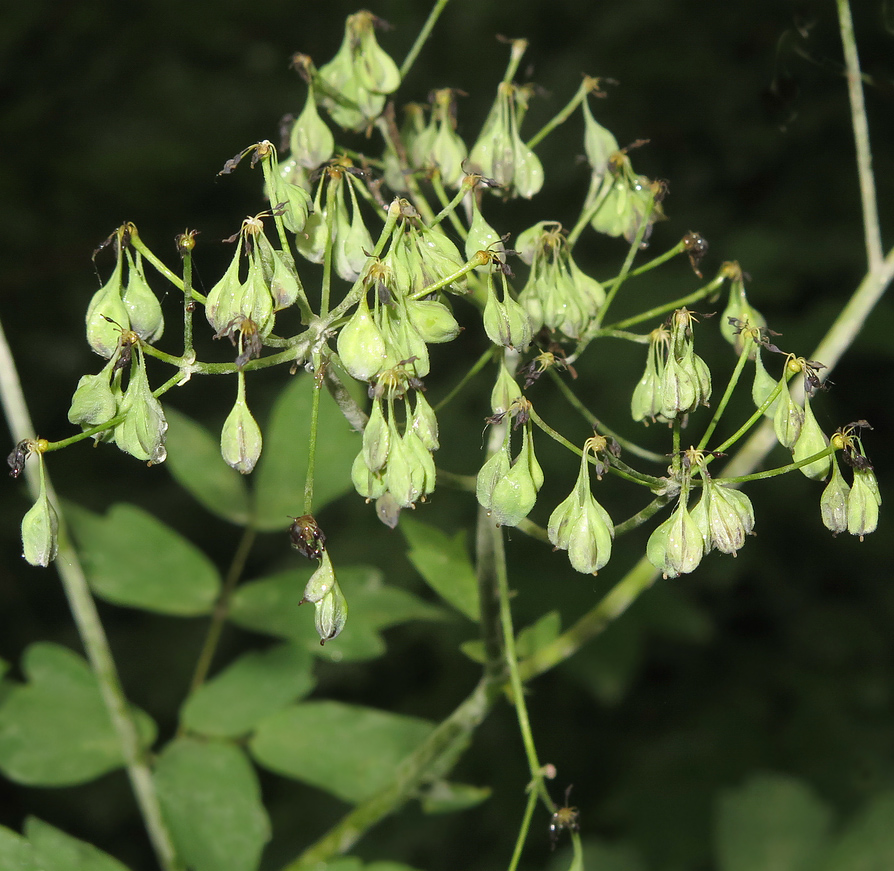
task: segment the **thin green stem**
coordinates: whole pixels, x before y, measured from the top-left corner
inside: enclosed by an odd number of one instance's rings
[[[850,7],[848,0],[837,0],[839,24],[847,73],[846,77],[851,111],[851,124],[855,141],[865,240],[867,252],[868,272],[877,273],[882,267],[883,255],[874,175],[872,169],[872,160],[858,53]]]
[[[528,798],[519,833],[507,871],[516,871],[523,851],[524,846],[529,830],[534,811],[536,807],[539,796],[537,789],[530,788]]]
[[[631,269],[627,275],[628,278],[638,276],[644,273],[652,270],[678,255],[686,251],[686,243],[682,240],[672,248],[662,254],[640,266],[635,269]],[[602,281],[603,286],[612,285],[620,279],[621,275]]]
[[[491,534],[493,542],[499,597],[500,619],[502,629],[504,654],[509,673],[509,681],[512,692],[512,701],[514,705],[533,783],[531,788],[539,794],[548,808],[553,809],[552,801],[543,783],[543,770],[538,758],[526,704],[524,690],[519,670],[510,602],[510,596],[502,528],[491,522]]]
[[[836,453],[836,448],[830,445],[824,449],[806,458],[776,468],[739,476],[731,476],[725,475],[721,478],[714,479],[717,483],[738,484],[746,483],[750,481],[767,479],[779,476],[801,468]]]
[[[468,187],[463,184],[453,198],[449,200],[438,170],[431,177],[432,186],[438,199],[442,206],[442,210],[434,217],[430,226],[435,226],[441,222],[445,216],[448,217],[454,230],[463,242],[468,238],[468,231],[462,223],[456,213],[456,209],[468,193]]]
[[[117,738],[130,782],[151,843],[159,863],[164,871],[180,871],[183,867],[177,856],[171,835],[163,818],[146,752],[142,747],[130,706],[124,694],[110,647],[77,553],[68,534],[64,516],[47,473],[46,481],[47,493],[59,517],[58,552],[55,564],[75,623]],[[14,442],[33,436],[35,432],[21,387],[20,380],[3,329],[0,323],[0,396]],[[37,471],[32,464],[26,467],[26,476],[32,495],[36,497],[38,489]]]
[[[629,248],[621,270],[612,284],[610,289],[594,320],[594,326],[598,329],[602,324],[606,313],[620,290],[630,271],[633,261],[641,246],[647,230],[650,224],[650,219],[655,203],[654,192],[652,192],[647,203],[636,234]]]
[[[564,123],[592,90],[592,86],[586,78],[581,84],[577,91],[565,106],[535,134],[526,142],[527,147],[533,149],[551,132],[557,127]]]
[[[315,463],[318,434],[320,396],[322,385],[321,360],[316,360],[314,379],[315,379],[312,401],[310,428],[308,439],[308,464],[304,492],[304,514],[312,514],[315,473]]]
[[[726,408],[743,370],[749,356],[748,352],[751,346],[749,342],[743,340],[743,346],[738,357],[737,364],[730,378],[724,393],[718,404],[713,416],[697,446],[699,450],[703,450],[707,444]]]
[[[624,329],[665,314],[691,304],[711,295],[720,288],[726,277],[720,273],[706,285],[685,296],[607,326],[602,330],[610,330]],[[602,329],[595,334],[601,334]]]
[[[667,456],[650,451],[623,437],[608,427],[588,409],[553,368],[547,372],[565,398],[592,427],[599,430],[601,434],[611,437],[626,451],[647,460],[653,462],[666,463]]]
[[[477,253],[473,258],[456,271],[436,282],[413,293],[407,296],[411,299],[421,299],[433,293],[446,287],[474,270],[479,266],[486,265],[485,261],[477,256]]]
[[[129,243],[161,274],[177,287],[181,292],[185,292],[184,281],[165,265],[144,243],[139,235],[136,227],[132,222],[125,225],[129,233]],[[191,288],[190,293],[192,298],[204,304],[207,298]]]
[[[637,471],[628,466],[617,458],[613,458],[608,466],[609,471],[616,475],[632,482],[652,488],[661,484],[660,479]],[[583,450],[564,437],[543,420],[533,407],[529,407],[529,413],[532,421],[545,433],[553,439],[579,456],[583,455]],[[596,460],[589,457],[589,462],[595,464]]]
[[[671,501],[671,497],[667,496],[658,496],[642,509],[634,515],[626,520],[614,526],[614,536],[618,537],[642,525],[653,516],[657,513]]]
[[[492,360],[497,349],[495,345],[487,348],[460,381],[449,391],[447,395],[434,406],[434,411],[437,412],[447,406],[482,369]]]
[[[411,48],[400,67],[400,74],[401,82],[405,78],[425,43],[429,37],[437,21],[447,4],[448,0],[437,0],[428,17]]]
[[[250,525],[244,529],[232,559],[214,609],[202,648],[199,655],[189,689],[189,695],[193,694],[205,681],[213,661],[228,614],[230,601],[242,575],[256,536],[256,530]],[[185,734],[185,727],[181,724],[178,734]]]
[[[569,247],[573,248],[581,234],[595,214],[601,207],[610,192],[612,184],[604,179],[598,180],[592,176],[587,199],[595,194],[593,201],[589,206],[584,208],[577,222],[568,235],[567,239]]]

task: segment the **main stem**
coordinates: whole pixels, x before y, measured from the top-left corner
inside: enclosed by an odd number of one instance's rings
[[[58,555],[55,563],[80,637],[100,689],[101,695],[117,737],[131,785],[159,864],[164,871],[181,871],[183,866],[178,859],[171,835],[163,818],[150,767],[139,740],[139,735],[120,681],[108,641],[76,551],[67,532],[57,497],[47,475],[47,491],[59,517]],[[0,323],[0,395],[14,442],[34,436],[35,432],[21,388],[20,382],[3,329]],[[37,495],[36,467],[32,464],[25,469],[32,497]]]

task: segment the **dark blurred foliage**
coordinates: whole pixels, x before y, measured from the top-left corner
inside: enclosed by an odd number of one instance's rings
[[[570,782],[586,835],[633,841],[655,870],[711,868],[712,805],[718,792],[760,769],[799,775],[844,813],[894,781],[894,577],[886,506],[879,532],[862,543],[846,535],[834,541],[819,522],[819,484],[789,475],[751,487],[759,533],[734,560],[711,555],[695,575],[659,584],[599,640],[531,687],[530,705],[541,757],[558,765],[557,800]],[[222,180],[214,176],[225,160],[258,138],[277,138],[280,115],[301,109],[305,90],[287,61],[299,49],[322,63],[335,53],[350,4],[334,2],[197,3],[19,0],[0,11],[0,198],[0,306],[40,434],[57,439],[70,430],[64,415],[78,377],[100,367],[83,340],[83,310],[99,279],[90,254],[122,220],[135,220],[148,244],[173,265],[173,236],[187,227],[199,229],[198,278],[210,287],[230,254],[218,243],[259,207],[259,179],[246,169]],[[652,251],[663,251],[691,229],[711,242],[706,274],[733,258],[750,274],[749,293],[788,348],[809,354],[863,274],[865,259],[853,149],[834,3],[761,1],[734,4],[665,0],[481,3],[453,0],[400,96],[421,101],[433,86],[466,90],[459,109],[463,133],[474,138],[505,65],[506,51],[494,34],[531,39],[522,72],[542,87],[525,127],[532,132],[572,95],[582,72],[617,80],[593,110],[622,143],[650,139],[633,157],[637,171],[669,180],[668,221],[655,228]],[[457,772],[462,779],[494,786],[494,798],[474,811],[450,817],[424,817],[415,806],[380,826],[358,847],[361,856],[398,858],[428,870],[503,868],[519,823],[527,777],[512,710],[502,705],[486,722]],[[467,630],[427,625],[391,631],[389,656],[369,664],[323,667],[319,693],[440,719],[475,682],[475,668],[455,652]],[[165,471],[83,444],[50,462],[58,491],[95,509],[117,500],[134,500],[175,524],[225,566],[233,534],[176,489]],[[153,713],[169,737],[203,632],[203,621],[167,619],[101,606],[130,697]],[[893,309],[883,300],[815,407],[826,430],[862,417],[876,426],[866,439],[888,506],[894,503],[891,425]],[[29,811],[118,855],[137,871],[152,867],[122,773],[77,789],[33,790],[4,785],[0,822],[18,828]],[[79,649],[55,575],[24,566],[17,537],[25,489],[9,481],[2,504],[3,575],[0,579],[0,655],[14,663],[31,640],[56,640]],[[599,579],[575,575],[562,558],[512,532],[509,550],[519,626],[556,607],[570,624],[641,554],[646,535],[630,535]],[[894,55],[879,1],[854,3],[884,228],[894,228]],[[387,568],[390,581],[424,592],[402,553],[403,539],[375,523],[360,499],[349,497],[326,509],[321,521],[346,561],[363,559]],[[539,149],[548,175],[545,192],[505,218],[516,231],[545,216],[572,223],[586,183],[577,117]],[[264,775],[276,838],[266,867],[276,868],[337,818],[344,808],[324,794]],[[584,400],[624,433],[663,447],[663,432],[640,433],[627,416],[627,401],[642,362],[641,349],[594,347],[578,368],[595,388]],[[483,397],[471,394],[458,402],[439,465],[467,473],[482,440]],[[388,0],[372,9],[394,26],[380,41],[401,59],[428,13],[424,3]],[[169,400],[217,428],[227,413],[235,387],[193,382]],[[683,262],[667,266],[619,305],[619,312],[693,289],[693,278]],[[535,512],[540,523],[572,484],[576,463],[537,439],[548,482]],[[416,515],[452,531],[472,520],[469,498],[443,491]],[[578,261],[597,276],[612,275],[625,254],[620,243],[588,235]],[[429,387],[435,400],[454,381],[471,342],[438,350]],[[587,434],[543,386],[530,392],[541,413],[576,441]],[[285,534],[262,539],[250,573],[288,556]],[[542,867],[548,856],[546,816],[539,815],[526,867]],[[262,639],[227,633],[219,661]],[[624,488],[611,479],[603,490],[605,504],[625,506]],[[286,375],[267,377],[267,405]]]

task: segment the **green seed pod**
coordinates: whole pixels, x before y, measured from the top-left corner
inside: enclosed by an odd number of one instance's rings
[[[328,551],[323,549],[319,566],[311,576],[306,585],[303,598],[300,604],[307,603],[318,603],[335,588],[337,581]]]
[[[488,283],[489,287],[488,296],[483,316],[483,323],[486,333],[493,343],[520,350],[526,349],[533,339],[533,329],[526,308],[512,298],[504,281],[502,301],[498,300],[496,290],[489,276]]]
[[[149,286],[143,273],[141,257],[139,253],[135,262],[129,250],[126,253],[128,264],[128,274],[127,285],[123,295],[123,302],[128,312],[130,327],[141,339],[151,344],[161,338],[164,327],[163,315],[159,301]]]
[[[421,272],[421,283],[415,282],[411,287],[411,292],[415,293],[442,280],[460,270],[465,262],[461,256],[457,247],[440,229],[430,229],[422,224],[415,235],[415,243],[417,261]],[[469,291],[467,279],[463,276],[447,285],[442,290],[458,294],[465,294]]]
[[[781,392],[777,402],[773,420],[775,433],[778,440],[783,446],[792,449],[798,440],[804,419],[804,411],[792,400],[788,386],[783,374]]]
[[[509,451],[509,433],[507,429],[504,445],[490,457],[486,461],[478,472],[476,486],[476,494],[478,502],[486,509],[490,510],[493,503],[493,492],[499,481],[506,477],[510,469],[511,463]]]
[[[86,318],[87,340],[94,352],[108,359],[112,357],[118,347],[122,331],[130,328],[128,311],[122,298],[123,282],[123,257],[119,255],[113,274],[104,286],[93,295],[87,309]]]
[[[665,365],[660,388],[662,402],[661,414],[670,420],[674,419],[681,414],[688,414],[698,406],[699,386],[692,376],[697,375],[692,368],[684,366],[670,355]]]
[[[634,218],[631,195],[631,190],[624,178],[606,175],[602,181],[602,185],[610,185],[609,192],[591,220],[591,225],[595,231],[601,233],[615,237],[625,235]]]
[[[691,572],[699,565],[704,553],[704,542],[700,528],[687,509],[685,502],[681,499],[669,518],[654,530],[647,543],[646,555],[650,562],[663,573],[664,578],[672,578],[682,574]]]
[[[497,379],[491,394],[491,408],[494,414],[498,415],[507,412],[514,401],[522,397],[522,393],[516,381],[510,374],[502,359],[499,364],[499,369]]]
[[[521,455],[514,462],[505,476],[495,484],[491,498],[490,515],[497,524],[503,526],[515,526],[528,515],[536,503],[537,491],[529,465]]]
[[[310,170],[315,169],[333,156],[335,146],[333,134],[318,114],[312,85],[309,85],[307,97],[304,108],[293,124],[290,135],[290,144],[291,156],[302,166]]]
[[[419,496],[423,498],[434,492],[436,481],[436,468],[430,451],[425,447],[419,434],[409,426],[405,431],[403,438],[405,453],[408,458],[414,458],[415,462],[412,466],[412,479],[414,487],[419,492]]]
[[[118,410],[118,414],[126,414],[125,418],[115,429],[115,441],[119,448],[137,458],[155,464],[163,462],[166,458],[165,435],[168,425],[160,402],[152,395],[145,369],[145,362],[142,352],[137,351],[131,366],[130,382],[122,397]]]
[[[273,249],[273,273],[270,279],[270,292],[274,302],[274,307],[276,311],[287,308],[295,303],[302,291],[302,285],[296,273],[281,251]]]
[[[361,297],[357,309],[350,319],[340,330],[337,339],[337,350],[342,363],[351,376],[361,381],[369,381],[381,372],[387,356],[384,339],[370,312],[365,293]]]
[[[544,474],[541,466],[535,456],[532,425],[529,423],[525,425],[523,432],[523,443],[520,455],[520,459],[527,462],[532,481],[536,490],[539,492],[544,482]]]
[[[434,300],[418,300],[406,299],[403,304],[410,322],[425,343],[443,343],[451,341],[459,335],[460,329],[459,325],[445,304]]]
[[[575,262],[569,252],[567,256],[567,266],[570,279],[575,289],[576,295],[589,318],[595,316],[604,303],[606,296],[605,291],[600,282],[584,273]]]
[[[823,492],[820,502],[821,515],[823,524],[835,535],[848,530],[848,502],[851,489],[844,479],[839,468],[837,460],[833,456],[831,470],[831,477]]]
[[[819,426],[812,411],[809,396],[805,398],[803,423],[798,438],[793,447],[793,461],[798,462],[819,452],[828,447],[829,442]],[[808,477],[815,480],[824,480],[829,471],[832,457],[828,456],[814,462],[800,467],[800,471]]]
[[[420,467],[417,455],[398,433],[396,426],[391,423],[391,447],[384,473],[387,489],[398,505],[403,508],[412,507],[423,494],[425,481],[425,470]]]
[[[450,187],[458,188],[466,175],[462,164],[467,155],[467,149],[461,137],[455,132],[454,105],[454,93],[452,89],[441,89],[433,93],[432,98],[433,105],[431,118],[427,127],[417,135],[410,151],[414,166],[419,168],[436,167],[439,171],[444,184]]]
[[[662,390],[667,342],[669,337],[665,329],[656,329],[650,335],[646,367],[643,375],[633,391],[631,402],[631,413],[634,421],[653,421],[661,412],[663,403],[662,398]]]
[[[252,472],[260,456],[262,448],[262,434],[259,426],[249,411],[245,398],[244,373],[241,369],[237,374],[238,384],[238,393],[236,402],[223,426],[221,436],[221,451],[223,458],[228,465],[243,474]]]
[[[471,260],[479,250],[490,251],[502,259],[505,257],[505,247],[500,236],[496,232],[485,220],[473,196],[472,201],[472,218],[464,249],[467,260]],[[480,273],[487,272],[490,267],[486,265],[476,267],[476,271]]]
[[[591,495],[579,511],[568,535],[568,554],[570,564],[576,571],[587,574],[595,574],[606,565],[610,558],[613,536],[613,527],[611,519],[605,510]]]
[[[375,397],[371,413],[363,432],[363,451],[367,468],[373,472],[379,472],[388,461],[392,443],[390,430],[392,426],[386,421],[383,410],[381,398]]]
[[[282,209],[281,217],[285,226],[290,232],[298,234],[304,230],[309,215],[312,209],[312,201],[310,195],[304,187],[287,181],[278,173],[273,173],[273,189],[268,191],[268,197],[272,208]]]
[[[99,374],[82,376],[73,395],[68,417],[70,423],[81,426],[85,430],[105,422],[115,417],[121,393],[117,377],[115,381],[117,389],[114,391],[110,382],[112,361]]]
[[[314,263],[323,263],[328,237],[328,230],[326,218],[326,211],[322,204],[322,190],[326,176],[324,172],[317,187],[312,213],[308,217],[301,232],[296,233],[295,242],[296,250],[307,260]]]
[[[477,140],[470,151],[468,161],[469,168],[494,181],[500,186],[509,189],[513,181],[514,169],[514,144],[510,122],[509,95],[510,85],[501,82],[496,99],[490,110]]]
[[[569,546],[571,531],[582,509],[577,486],[568,497],[560,503],[550,516],[547,528],[548,538],[556,549],[567,550]]]
[[[735,555],[744,544],[746,536],[751,533],[754,523],[754,513],[749,499],[743,492],[714,483],[709,477],[704,483],[702,498],[691,512],[692,519],[700,529],[703,538],[705,554],[715,548],[723,553]]]
[[[324,94],[319,101],[327,110],[335,123],[346,129],[361,129],[367,124],[367,117],[363,109],[375,109],[375,101],[370,100],[371,94],[362,90],[355,74],[352,46],[356,41],[351,29],[351,16],[347,19],[345,34],[340,47],[334,58],[318,70],[319,77],[326,83],[329,93],[341,95],[344,102]],[[379,106],[377,115],[384,106],[385,97],[378,97]]]
[[[593,116],[587,100],[583,100],[582,107],[585,123],[585,130],[584,145],[586,156],[591,167],[594,178],[600,179],[605,175],[610,155],[618,151],[618,142],[612,133],[598,123]]]
[[[315,603],[315,626],[320,638],[321,647],[327,641],[337,637],[343,629],[347,619],[348,608],[346,600],[339,586],[336,582],[332,590],[321,600]]]
[[[348,29],[352,30],[355,43],[354,54],[355,74],[361,88],[376,94],[389,94],[395,91],[400,84],[400,72],[392,59],[378,44],[375,34],[375,24],[383,24],[369,11],[361,11],[349,17]]]
[[[349,181],[345,181],[339,187],[337,193],[334,229],[335,240],[333,247],[334,263],[337,274],[343,279],[350,282],[356,281],[366,264],[370,254],[374,248],[374,244],[363,220],[353,188]],[[349,221],[343,192],[345,183],[349,188],[352,205],[352,214]]]
[[[755,354],[755,372],[752,387],[752,398],[756,408],[760,408],[776,387],[777,381],[770,376],[763,365],[759,347]],[[775,399],[764,412],[764,416],[772,420],[780,400]]]
[[[248,278],[242,288],[242,295],[238,302],[239,311],[237,315],[250,320],[256,325],[258,334],[263,339],[272,331],[275,319],[273,298],[270,291],[270,287],[265,276],[263,264],[259,255],[255,254],[250,258]]]
[[[859,537],[862,542],[864,536],[873,532],[877,527],[881,498],[874,472],[870,469],[855,469],[853,483],[847,501],[847,526],[848,532]]]
[[[383,474],[379,472],[374,473],[367,466],[363,449],[356,456],[352,465],[351,474],[352,482],[358,494],[364,497],[367,501],[379,498],[385,494],[387,489]]]
[[[56,558],[57,552],[58,516],[49,499],[46,486],[46,477],[43,454],[38,451],[40,475],[39,493],[36,501],[23,517],[21,528],[24,558],[31,565],[45,567]]]
[[[514,164],[513,187],[515,193],[524,198],[531,199],[542,187],[545,179],[543,167],[541,162],[532,149],[527,146],[516,131],[514,139],[515,152],[514,157]]]
[[[241,314],[239,304],[243,294],[243,286],[239,276],[240,268],[240,259],[243,243],[242,234],[240,234],[235,253],[227,269],[222,277],[212,288],[208,294],[205,305],[205,312],[207,320],[217,334],[223,334],[230,323]]]
[[[766,327],[766,320],[750,303],[746,296],[743,281],[741,277],[731,282],[727,305],[721,316],[719,324],[721,333],[725,339],[733,345],[737,355],[741,353],[745,340],[750,343],[749,357],[754,358],[757,346],[753,341],[749,333],[740,327],[746,325],[751,329],[758,329]],[[739,326],[730,322],[731,318],[738,322]]]
[[[438,422],[434,411],[421,392],[417,391],[415,395],[415,404],[411,426],[417,434],[427,451],[436,451],[439,447],[439,431]]]

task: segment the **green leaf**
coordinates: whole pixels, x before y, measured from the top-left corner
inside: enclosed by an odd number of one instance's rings
[[[425,791],[421,799],[421,805],[424,812],[429,814],[450,813],[468,809],[476,806],[489,798],[492,791],[489,787],[477,787],[469,784],[455,783],[442,780],[434,783]]]
[[[561,629],[561,618],[558,611],[552,611],[545,614],[534,623],[519,632],[516,641],[516,652],[519,659],[527,658],[534,655],[542,648],[548,645],[559,636]]]
[[[193,871],[256,871],[263,847],[270,837],[269,821],[261,799],[256,773],[242,751],[229,743],[178,739],[167,746],[158,761],[155,778],[160,802],[179,853]]]
[[[401,518],[400,527],[410,547],[408,558],[426,582],[445,600],[476,623],[480,618],[477,578],[466,548],[465,533],[461,531],[451,538],[436,528],[405,516]]]
[[[249,745],[253,756],[263,766],[275,772],[314,785],[351,803],[363,801],[393,781],[397,765],[431,733],[433,725],[424,720],[331,701],[303,703],[286,709],[260,723]]]
[[[0,867],[6,871],[41,871],[37,864],[31,844],[22,836],[8,828],[0,826]]]
[[[245,478],[225,463],[221,455],[220,438],[184,414],[169,406],[165,406],[165,413],[169,426],[166,436],[167,460],[165,464],[177,482],[211,513],[238,525],[246,525],[250,518],[250,503],[248,489]]]
[[[71,504],[65,510],[79,544],[86,574],[94,592],[111,603],[178,616],[191,616],[210,613],[219,594],[220,580],[217,570],[209,558],[175,530],[133,505],[118,503],[103,517]]]
[[[37,868],[48,871],[129,871],[124,864],[90,844],[80,840],[35,817],[28,817],[25,822],[25,832],[32,845]]]
[[[64,786],[84,783],[124,765],[120,747],[101,696],[97,681],[86,662],[75,653],[61,646],[49,643],[35,643],[25,651],[21,666],[30,682],[14,687],[0,710],[0,767],[11,780],[28,785],[45,786]],[[143,745],[149,746],[155,738],[155,725],[145,712],[134,710]]]
[[[262,652],[255,651],[245,654],[219,674],[199,688],[185,703],[182,713],[182,723],[190,730],[217,737],[236,737],[248,733],[259,721],[308,694],[313,688],[315,682],[311,672],[313,660],[308,651],[293,644],[281,644]]]
[[[825,853],[824,861],[813,866],[823,871],[889,871],[894,865],[894,793],[889,791],[874,797],[850,822],[844,831]]]
[[[807,785],[795,779],[778,775],[756,775],[740,788],[726,793],[720,799],[716,834],[718,859],[720,871],[813,871],[826,852],[831,815],[829,808],[813,794]]]
[[[347,628],[338,637],[321,646],[314,625],[312,608],[298,606],[308,579],[316,567],[316,563],[306,563],[301,568],[244,584],[238,588],[231,601],[230,619],[245,628],[292,640],[318,655],[337,661],[350,661],[374,658],[384,653],[385,645],[378,630],[414,619],[438,619],[444,616],[443,611],[422,601],[409,592],[382,584],[382,572],[372,567],[357,566],[335,567],[338,581],[348,602],[349,614]]]
[[[269,531],[288,528],[288,517],[303,514],[303,496],[308,464],[308,440],[315,380],[310,375],[300,374],[281,393],[273,409],[269,425],[264,431],[264,449],[254,475],[256,489],[257,523],[259,529]],[[354,432],[326,390],[321,389],[315,467],[313,512],[352,489],[350,472],[353,460],[361,445],[360,435]]]

